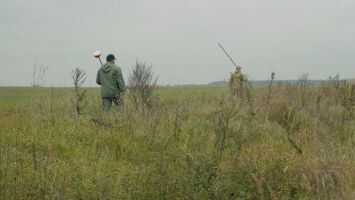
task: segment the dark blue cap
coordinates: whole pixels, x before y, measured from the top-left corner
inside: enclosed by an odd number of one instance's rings
[[[108,56],[107,54],[106,61],[109,62],[117,59],[115,57],[113,54],[109,54]]]

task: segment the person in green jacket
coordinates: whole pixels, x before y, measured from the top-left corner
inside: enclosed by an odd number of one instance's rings
[[[116,65],[115,62],[116,58],[113,54],[109,54],[106,58],[106,63],[98,70],[97,74],[96,83],[101,86],[102,107],[103,111],[109,111],[113,101],[117,107],[121,105],[124,92],[125,92],[125,83],[122,74],[121,68]]]

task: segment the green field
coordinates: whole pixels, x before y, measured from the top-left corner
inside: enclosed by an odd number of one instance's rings
[[[128,92],[122,107],[118,112],[104,113],[100,111],[100,90],[96,88],[88,88],[84,99],[87,104],[79,117],[76,113],[73,105],[74,92],[72,88],[24,88],[6,87],[0,88],[0,199],[355,199],[355,161],[354,157],[355,135],[355,112],[346,99],[346,86],[336,83],[331,83],[316,87],[290,85],[280,85],[252,90],[248,99],[230,98],[227,88],[219,87],[180,87],[158,88],[153,106],[143,111],[137,108]]]

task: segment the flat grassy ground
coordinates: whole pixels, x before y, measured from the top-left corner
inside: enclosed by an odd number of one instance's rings
[[[33,99],[42,98],[51,98],[52,92],[52,88],[44,88],[22,87],[0,87],[0,108],[3,109],[10,106],[21,106],[29,104]],[[170,97],[174,97],[178,98],[189,96],[196,96],[200,95],[211,96],[211,95],[216,96],[221,95],[226,92],[226,88],[222,87],[162,87],[158,89],[158,96],[165,98]],[[53,94],[54,100],[60,98],[60,97],[73,95],[73,88],[54,88]],[[100,99],[100,88],[85,88],[88,92],[88,97],[91,98]]]
[[[10,107],[25,106],[35,99],[41,98],[40,99],[50,98],[52,93],[52,88],[43,88],[23,87],[0,87],[0,108],[4,109],[5,108]],[[54,88],[54,99],[57,99],[64,95],[70,95],[73,91],[73,89],[69,88]],[[100,92],[99,88],[89,88],[88,90],[90,94],[94,95],[98,97],[99,97],[99,92]]]
[[[86,88],[85,105],[79,117],[75,110],[74,90],[70,88],[28,88],[0,87],[0,199],[355,199],[355,161],[354,157],[355,131],[354,109],[347,103],[346,86],[335,82],[330,82],[324,86],[314,87],[291,85],[282,85],[260,88],[250,92],[248,98],[231,98],[227,89],[222,87],[210,88],[206,87],[192,88],[159,88],[150,106],[146,107],[134,103],[132,93],[128,92],[125,97],[123,106],[117,111],[106,113],[100,111],[100,90],[96,88]]]

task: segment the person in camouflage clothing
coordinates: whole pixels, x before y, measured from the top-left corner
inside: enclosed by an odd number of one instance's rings
[[[109,54],[106,58],[106,63],[98,70],[97,74],[96,83],[101,86],[102,107],[103,111],[109,111],[113,102],[117,107],[121,105],[124,92],[125,92],[125,83],[122,74],[121,68],[116,65],[115,62],[116,58],[113,54]]]
[[[243,85],[247,79],[246,79],[245,75],[241,72],[241,67],[239,66],[237,66],[235,72],[232,73],[229,82],[229,86],[231,93],[232,96],[234,97],[238,96],[241,98],[243,98],[243,90],[245,86],[243,86]]]

